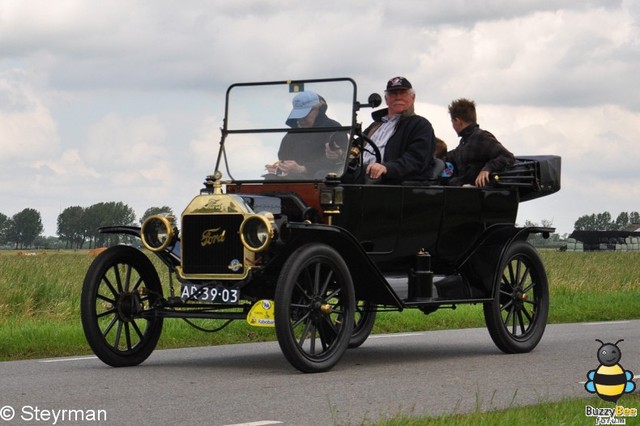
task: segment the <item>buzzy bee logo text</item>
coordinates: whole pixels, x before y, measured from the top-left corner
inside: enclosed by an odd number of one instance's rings
[[[587,392],[596,394],[605,401],[612,402],[616,404],[615,408],[596,408],[589,405],[585,407],[585,416],[590,417],[596,417],[596,424],[626,424],[626,417],[637,417],[637,408],[626,408],[622,406],[618,406],[617,402],[621,395],[633,392],[636,386],[632,379],[634,376],[632,372],[623,368],[619,363],[623,354],[617,344],[623,341],[623,338],[614,343],[605,343],[598,339],[595,340],[601,344],[597,353],[597,357],[600,364],[597,368],[588,372],[587,377],[588,381],[584,384]]]

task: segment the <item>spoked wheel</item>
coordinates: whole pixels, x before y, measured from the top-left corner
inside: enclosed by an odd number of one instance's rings
[[[311,373],[329,370],[340,360],[348,346],[354,325],[355,298],[351,275],[342,257],[332,248],[326,245],[313,243],[306,245],[295,251],[284,264],[278,279],[275,300],[275,324],[277,338],[284,355],[293,366],[302,372]]]
[[[140,250],[127,246],[114,246],[101,253],[90,266],[84,281],[81,297],[81,319],[86,338],[94,353],[105,363],[114,367],[138,365],[148,357],[156,346],[162,330],[163,319],[150,316],[143,316],[162,296],[162,289],[158,275],[150,260]]]
[[[359,301],[356,305],[354,328],[348,346],[350,348],[356,348],[362,345],[366,341],[372,330],[374,325],[377,313],[377,307],[374,303],[367,301]]]
[[[547,276],[539,255],[531,245],[524,241],[514,242],[507,250],[500,268],[501,273],[497,284],[493,301],[484,304],[484,314],[489,333],[496,346],[505,353],[522,353],[532,351],[542,338],[547,321],[549,306],[549,296]]]

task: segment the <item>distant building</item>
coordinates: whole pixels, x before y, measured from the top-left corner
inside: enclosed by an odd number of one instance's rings
[[[640,223],[627,226],[624,231],[573,231],[567,240],[567,251],[604,251],[608,250],[625,251],[640,251]]]

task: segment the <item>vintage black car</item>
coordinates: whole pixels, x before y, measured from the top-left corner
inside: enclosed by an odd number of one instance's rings
[[[113,367],[137,365],[145,360],[156,347],[165,318],[241,320],[258,327],[275,327],[276,337],[286,358],[298,370],[309,373],[330,370],[348,349],[363,345],[372,329],[378,311],[418,309],[427,314],[439,309],[464,304],[482,304],[489,333],[498,348],[509,354],[532,351],[543,336],[548,314],[549,298],[547,275],[538,253],[526,240],[530,234],[550,235],[554,228],[515,227],[519,204],[560,190],[560,158],[556,156],[518,156],[515,166],[492,177],[492,185],[483,188],[446,186],[434,175],[431,180],[388,185],[366,180],[361,166],[364,153],[380,158],[374,144],[363,135],[358,113],[380,105],[380,95],[372,94],[365,103],[359,103],[356,82],[347,78],[233,84],[228,88],[218,158],[202,189],[177,218],[160,214],[147,218],[141,226],[113,226],[100,229],[105,233],[119,233],[139,237],[145,249],[122,245],[110,247],[96,258],[86,274],[81,297],[81,318],[87,341],[100,360]],[[300,175],[278,171],[278,152],[284,136],[293,134],[302,140],[325,137],[344,147],[342,156]],[[300,128],[286,124],[294,94],[309,90],[323,97],[326,114],[336,122],[326,127]],[[149,254],[159,257],[168,273],[164,283]]]

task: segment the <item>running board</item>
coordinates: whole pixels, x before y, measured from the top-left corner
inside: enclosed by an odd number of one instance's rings
[[[385,276],[386,280],[403,304],[404,307],[416,307],[430,305],[434,306],[447,304],[484,303],[492,301],[492,298],[484,297],[473,297],[470,290],[460,275],[433,275],[431,292],[410,291],[410,281],[408,276]],[[432,297],[411,297],[415,294],[430,294]]]

